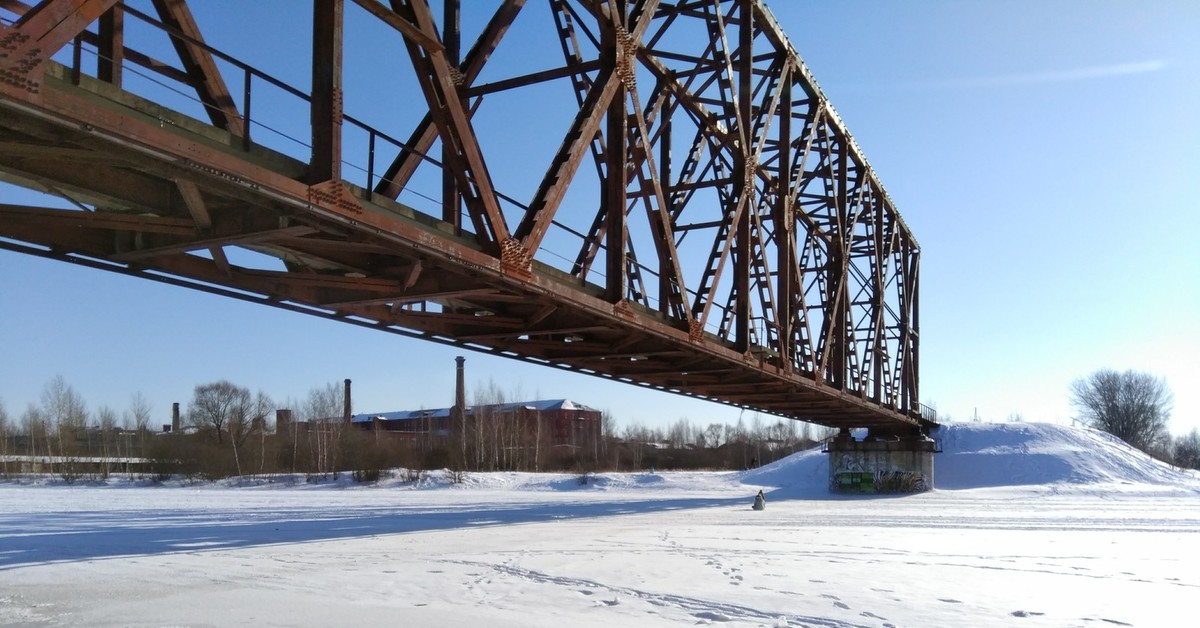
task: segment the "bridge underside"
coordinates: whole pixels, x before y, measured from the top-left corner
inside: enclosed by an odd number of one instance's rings
[[[876,427],[899,433],[925,428],[915,402],[915,338],[905,340],[903,379],[888,393],[880,381],[870,386],[846,380],[847,356],[830,346],[803,362],[765,341],[725,333],[737,324],[706,328],[695,316],[708,307],[687,308],[688,290],[656,307],[627,295],[627,286],[597,285],[543,262],[509,240],[482,237],[459,224],[405,206],[373,185],[356,186],[337,176],[338,168],[316,155],[308,163],[252,143],[235,125],[203,123],[58,63],[44,61],[33,87],[6,82],[0,98],[0,180],[72,200],[76,207],[62,209],[7,202],[0,204],[0,248],[104,269],[469,349],[835,427]],[[748,249],[740,253],[746,283],[728,293],[731,306],[751,294]],[[822,286],[849,311],[852,297],[834,283]],[[826,325],[836,326],[839,308],[827,305]],[[847,235],[844,250],[849,251],[855,240]]]

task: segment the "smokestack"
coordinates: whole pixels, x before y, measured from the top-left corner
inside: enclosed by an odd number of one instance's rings
[[[344,379],[344,397],[343,420],[345,424],[350,424],[351,420],[351,411],[352,407],[351,398],[351,379]]]
[[[292,411],[289,409],[276,409],[276,433],[280,434],[284,434],[290,426],[292,421]]]
[[[172,404],[172,415],[171,432],[179,432],[181,428],[180,407],[178,401]]]
[[[456,377],[455,400],[455,407],[458,413],[465,413],[465,398],[464,367],[465,359],[462,355],[455,358],[456,362]]]

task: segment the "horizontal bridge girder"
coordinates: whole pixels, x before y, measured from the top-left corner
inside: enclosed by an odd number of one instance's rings
[[[861,153],[759,0],[716,0],[711,3],[547,1],[562,55],[530,69],[489,65],[487,83],[474,82],[527,3],[505,0],[465,56],[458,33],[439,23],[425,0],[356,0],[344,10],[365,11],[403,41],[417,78],[411,89],[429,105],[404,143],[342,112],[340,19],[316,25],[312,94],[290,87],[207,45],[184,0],[153,3],[159,20],[118,3],[131,24],[166,33],[187,71],[161,75],[197,92],[207,115],[191,118],[124,90],[109,59],[103,76],[43,59],[24,83],[0,84],[0,180],[62,194],[77,210],[0,205],[0,246],[469,349],[834,426],[917,425],[917,246]],[[538,184],[532,199],[518,198],[496,177],[494,147],[475,136],[476,115],[497,99],[553,83],[567,87],[569,129],[546,159],[520,162]],[[269,124],[269,107],[252,109],[252,86],[268,83],[309,106],[315,150],[307,162],[267,149],[252,134]],[[443,188],[433,213],[396,201],[422,169],[433,169]],[[343,129],[351,127],[371,145],[365,180],[343,178]],[[600,196],[568,208],[577,178],[598,177]],[[56,32],[54,40],[112,45],[118,36]],[[551,263],[548,242],[571,241],[566,267]],[[136,65],[152,57],[125,49],[121,58]],[[686,21],[697,28],[681,39],[671,28]],[[317,0],[323,11],[343,6],[335,0]],[[534,114],[513,126],[539,123]]]

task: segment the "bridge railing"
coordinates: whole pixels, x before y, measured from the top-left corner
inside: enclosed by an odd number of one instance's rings
[[[119,4],[114,8],[145,26],[207,53],[223,65],[223,76],[231,75],[239,79],[230,83],[240,87],[235,110],[241,129],[239,144],[248,153],[256,146],[266,147],[306,163],[311,162],[313,147],[311,142],[298,136],[311,132],[310,109],[313,96],[274,75],[130,6]],[[84,74],[98,78],[98,69],[89,67],[86,58],[115,64],[142,81],[141,86],[126,80],[121,89],[159,103],[174,100],[180,113],[206,123],[204,117],[229,111],[189,93],[192,87],[185,73],[156,59],[149,54],[129,48],[117,59],[100,52],[97,33],[86,31],[75,39],[70,49],[56,56],[56,60],[67,66],[74,82],[78,84]],[[343,154],[351,157],[342,159],[343,179],[362,187],[370,199],[384,174],[378,158],[408,152],[440,171],[444,166],[439,159],[347,113],[343,113]],[[439,215],[431,206],[439,207],[442,201],[410,185],[401,190],[410,196],[408,204],[415,209],[425,206],[427,214]],[[759,315],[750,322],[756,338],[767,338],[775,324]],[[528,210],[528,205],[497,189],[497,198],[521,211]],[[550,226],[560,233],[582,240],[585,236],[555,220]],[[722,331],[722,314],[708,319],[705,331],[719,335]],[[650,282],[658,279],[659,270],[640,262],[634,263]],[[594,281],[603,283],[605,276],[603,268],[590,271]],[[644,297],[653,307],[659,304],[653,293]],[[288,121],[286,111],[295,109],[295,120]],[[694,298],[697,292],[689,287],[689,296]],[[573,261],[559,255],[565,265]],[[275,91],[263,93],[264,87]],[[714,309],[725,310],[720,304]]]
[[[556,176],[565,162],[555,155],[545,175],[554,192],[536,191],[527,205],[492,186],[477,197],[495,196],[486,217],[476,205],[458,209],[467,238],[479,231],[480,248],[492,245],[482,221],[514,227],[512,240],[529,239],[528,258],[566,272],[584,286],[610,289],[610,297],[722,348],[736,347],[747,363],[769,363],[912,415],[916,392],[916,245],[874,174],[770,16],[758,3],[725,0],[699,14],[683,5],[665,8],[648,18],[659,30],[624,53],[631,61],[618,89],[635,95],[625,104],[627,116],[641,120],[637,133],[604,128],[567,135],[588,137],[601,183],[619,169],[598,146],[620,134],[629,170],[622,176],[628,216],[628,263],[610,263],[609,232],[619,227],[603,223],[605,204],[592,177]],[[157,2],[157,17],[121,3],[112,10],[128,19],[120,37],[94,24],[54,57],[80,83],[95,58],[95,77],[164,110],[164,123],[188,116],[230,133],[230,148],[266,156],[268,149],[297,160],[280,170],[301,180],[304,164],[317,164],[315,151],[343,166],[321,176],[341,178],[373,195],[399,200],[425,215],[444,220],[454,198],[440,199],[443,171],[429,128],[406,141],[407,117],[420,117],[447,99],[419,95],[401,103],[374,81],[345,100],[383,129],[350,115],[313,114],[314,97],[300,87],[309,64],[254,55],[265,47],[252,40],[240,59],[204,41],[197,26],[178,21]],[[442,68],[434,83],[465,85],[467,119],[523,123],[526,133],[515,140],[522,178],[496,179],[510,190],[521,190],[542,163],[525,143],[544,134],[552,144],[556,122],[537,114],[576,115],[572,100],[579,95],[579,120],[621,119],[583,100],[589,83],[616,74],[602,53],[587,47],[555,70],[504,66],[501,81],[476,85]],[[529,93],[511,89],[570,77],[575,89],[542,110],[528,111]],[[693,51],[694,30],[669,30],[695,17],[719,47]],[[513,161],[481,135],[475,149],[485,146],[493,174]],[[574,12],[565,0],[551,0],[550,6],[596,22],[591,32],[605,32],[606,15]],[[317,102],[342,110],[340,86],[314,90]],[[590,192],[582,209],[561,200],[576,180]],[[741,102],[731,102],[728,65],[736,62]],[[523,102],[519,116],[492,105],[505,95]],[[731,128],[760,143],[761,155],[747,155],[751,141],[734,142]],[[174,47],[185,69],[154,59]],[[22,0],[2,0],[0,15],[19,13]],[[565,209],[537,213],[529,209],[552,198]],[[606,280],[616,267],[626,269],[625,286]],[[323,132],[326,143],[338,142],[336,152],[314,149]],[[734,235],[733,222],[750,223],[747,234]],[[744,33],[725,32],[725,23],[747,25]],[[207,63],[199,78],[188,57]],[[589,144],[571,153],[586,163]],[[449,135],[457,131],[443,121],[436,132]],[[408,174],[396,177],[394,170],[404,158]],[[556,36],[566,42],[578,39],[562,28]],[[662,153],[658,164],[634,157]],[[363,64],[346,63],[347,73],[364,70]],[[372,78],[388,73],[369,63]],[[733,204],[743,208],[737,221],[729,210]],[[460,172],[457,187],[474,182]],[[485,94],[489,104],[472,116]],[[735,288],[731,268],[742,278]],[[127,71],[114,79],[113,67]]]
[[[118,4],[115,9],[149,27],[210,55],[223,66],[222,77],[232,74],[240,80],[230,82],[238,85],[236,117],[240,124],[240,147],[248,153],[256,144],[267,147],[306,163],[311,162],[313,145],[299,135],[310,133],[311,95],[281,79],[128,5]],[[141,86],[127,81],[121,86],[124,90],[160,103],[171,100],[180,105],[177,111],[206,123],[203,117],[230,111],[189,93],[192,88],[186,73],[143,52],[128,47],[120,57],[105,55],[99,50],[97,33],[86,31],[75,39],[72,46],[56,55],[54,59],[67,67],[73,81],[78,84],[84,74],[97,78],[99,62],[114,64],[141,81]],[[443,166],[440,161],[352,115],[343,114],[342,121],[350,127],[343,135],[351,141],[347,155],[357,155],[358,159],[343,159],[341,163],[351,174],[345,178],[371,192],[380,178],[376,156],[385,150],[391,152],[409,151],[423,161],[439,169]],[[287,121],[283,112],[293,107],[297,112],[295,121]],[[407,190],[435,204],[441,201],[412,190]],[[14,20],[0,16],[4,24],[13,24]],[[263,93],[263,87],[272,89],[276,93]],[[290,106],[281,98],[289,98],[294,101]],[[89,58],[96,62],[95,66],[84,61]],[[500,195],[511,203],[517,201]],[[270,114],[257,115],[260,110]]]

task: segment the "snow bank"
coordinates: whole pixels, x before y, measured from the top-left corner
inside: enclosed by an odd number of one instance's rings
[[[1041,423],[1014,423],[1010,424],[952,424],[941,427],[932,435],[942,443],[944,453],[935,459],[936,486],[943,489],[962,489],[1005,486],[1041,485],[1093,485],[1097,484],[1138,485],[1200,489],[1194,473],[1182,471],[1152,458],[1107,433],[1092,429]]]
[[[943,425],[931,435],[941,443],[942,453],[934,454],[935,486],[941,490],[1048,486],[1054,491],[1073,486],[1127,491],[1146,490],[1160,492],[1164,489],[1200,493],[1200,480],[1195,472],[1182,471],[1152,458],[1108,434],[1092,429],[1041,423],[971,423]],[[808,496],[825,492],[828,480],[828,457],[815,448],[739,475],[742,483],[772,487],[785,496]]]

